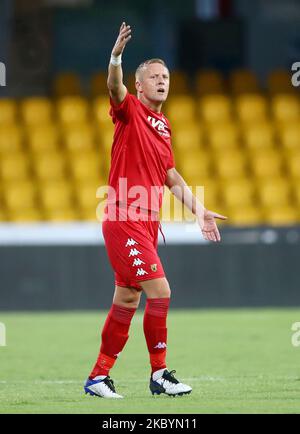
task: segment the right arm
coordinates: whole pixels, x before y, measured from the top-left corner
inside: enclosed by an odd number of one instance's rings
[[[119,34],[111,54],[112,54],[113,59],[116,58],[118,65],[116,66],[109,62],[108,73],[107,84],[110,96],[115,104],[117,105],[121,104],[125,97],[127,92],[127,90],[123,82],[123,73],[121,64],[119,58],[122,54],[125,47],[127,43],[131,37],[131,30],[129,25],[128,27],[124,21],[120,28]]]

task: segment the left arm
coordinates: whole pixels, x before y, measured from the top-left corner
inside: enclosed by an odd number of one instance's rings
[[[165,183],[178,200],[179,200],[196,216],[197,220],[202,232],[205,239],[212,241],[220,241],[221,239],[219,231],[215,221],[215,217],[224,220],[228,218],[217,213],[207,210],[204,206],[192,192],[183,178],[177,171],[175,168],[172,168],[167,171],[167,177]]]

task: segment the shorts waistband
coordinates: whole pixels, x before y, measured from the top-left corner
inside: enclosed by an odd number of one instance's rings
[[[134,205],[128,204],[118,201],[116,202],[116,206],[123,209],[127,209],[131,206],[134,207],[139,210],[140,213],[148,215],[159,216],[159,212],[154,210],[151,210],[139,207],[137,206],[136,208]]]

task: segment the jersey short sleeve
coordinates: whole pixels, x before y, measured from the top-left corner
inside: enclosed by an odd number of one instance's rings
[[[127,91],[126,95],[124,99],[121,103],[122,104],[115,104],[110,96],[110,106],[111,104],[110,112],[110,116],[111,116],[114,123],[118,120],[122,122],[127,123],[133,111],[135,105],[134,104],[134,96],[132,95]]]
[[[167,170],[168,170],[175,167],[175,161],[173,151],[171,148],[171,152],[167,166]]]

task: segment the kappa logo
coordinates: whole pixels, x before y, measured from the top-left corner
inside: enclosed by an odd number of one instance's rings
[[[148,274],[148,272],[147,272],[142,268],[138,268],[136,275],[137,276],[142,276],[146,274]]]
[[[164,342],[158,342],[158,344],[153,348],[156,349],[162,349],[167,347],[166,343]]]
[[[143,264],[144,264],[146,263],[139,258],[135,258],[133,263],[132,266],[139,266]]]
[[[132,246],[136,244],[138,244],[134,239],[130,238],[128,238],[127,242],[125,246],[125,247]]]
[[[133,249],[131,249],[129,254],[129,258],[131,256],[138,256],[136,255],[141,254],[141,252],[135,248]]]
[[[157,264],[151,264],[150,267],[153,272],[156,272],[157,270]]]
[[[160,135],[162,135],[166,137],[169,137],[169,134],[166,128],[167,128],[167,126],[162,120],[156,119],[150,116],[148,116],[148,120],[152,126],[152,127],[158,131]]]

